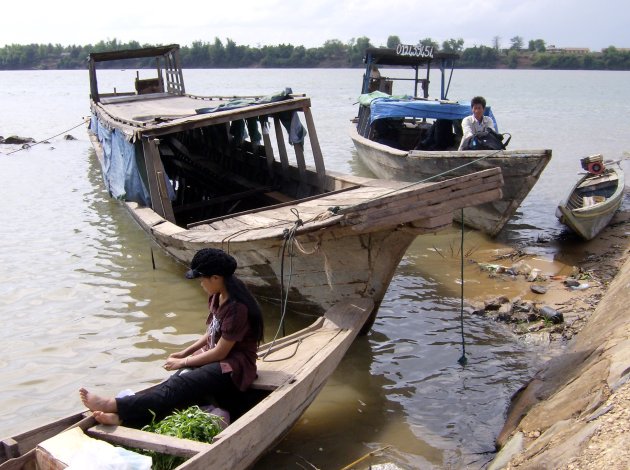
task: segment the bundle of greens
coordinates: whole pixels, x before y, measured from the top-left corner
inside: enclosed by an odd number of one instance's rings
[[[224,427],[222,418],[203,411],[197,406],[193,406],[182,411],[177,411],[156,423],[154,419],[150,424],[143,427],[142,430],[159,434],[209,443]],[[181,464],[185,458],[151,452],[145,452],[153,458],[153,470],[170,470]]]

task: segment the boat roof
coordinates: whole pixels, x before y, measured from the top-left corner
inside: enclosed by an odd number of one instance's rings
[[[365,52],[364,61],[367,64],[387,65],[398,66],[415,66],[427,64],[435,60],[446,61],[451,61],[456,60],[460,57],[459,54],[453,53],[433,52],[432,48],[428,48],[418,49],[423,46],[412,46],[400,45],[396,48],[367,48]]]
[[[136,139],[142,136],[156,136],[238,120],[272,115],[288,111],[300,111],[310,107],[310,98],[299,94],[288,95],[285,100],[270,102],[250,97],[250,103],[237,107],[229,106],[235,101],[233,97],[200,97],[192,95],[175,95],[168,93],[157,93],[150,95],[136,95],[102,98],[100,102],[91,104],[94,112],[98,110],[99,118],[104,122],[121,130],[129,140]]]
[[[167,55],[172,52],[179,51],[180,46],[177,44],[170,44],[172,45],[149,47],[143,48],[101,52],[90,53],[88,57],[90,61],[98,62],[111,61],[115,60],[154,57]]]

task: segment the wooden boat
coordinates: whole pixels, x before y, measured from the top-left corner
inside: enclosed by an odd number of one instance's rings
[[[464,209],[464,223],[468,226],[482,231],[492,236],[497,235],[512,216],[533,187],[551,158],[551,150],[504,150],[458,151],[462,135],[461,120],[470,114],[470,103],[446,100],[457,54],[435,53],[428,47],[399,45],[396,49],[368,48],[365,57],[366,69],[364,75],[358,115],[350,129],[350,136],[353,141],[359,158],[376,177],[406,181],[436,181],[492,167],[501,167],[504,180],[503,196],[499,199]],[[414,96],[399,99],[391,96],[393,84],[397,80],[411,80],[414,84]],[[429,83],[431,67],[434,62],[438,64],[441,87],[439,100],[429,100]],[[376,67],[411,67],[415,72],[414,78],[395,78],[382,76]],[[490,105],[485,112],[496,121]],[[447,83],[445,73],[450,64],[451,73]],[[419,78],[421,69],[426,69],[426,76]],[[456,221],[461,220],[458,212]]]
[[[189,263],[194,253],[202,247],[217,247],[230,251],[239,261],[239,274],[258,297],[280,302],[288,294],[288,308],[321,313],[345,298],[365,297],[374,300],[374,315],[406,249],[419,233],[433,232],[448,225],[453,211],[500,198],[502,182],[500,170],[490,169],[443,181],[412,185],[392,181],[364,178],[326,171],[311,112],[309,97],[284,92],[275,96],[235,100],[219,97],[200,97],[185,93],[177,45],[90,55],[91,112],[90,136],[101,161],[106,184],[112,196],[124,199],[131,214],[159,245],[181,262]],[[95,65],[110,62],[120,68],[121,59],[141,59],[157,61],[157,78],[136,78],[136,92],[100,93]],[[314,168],[306,165],[303,130],[299,116],[304,117]],[[288,156],[283,123],[290,129],[289,142],[295,153],[294,164]],[[245,127],[252,137],[243,138]],[[373,314],[365,325],[367,329],[374,318]]]
[[[79,427],[90,437],[130,448],[138,448],[188,458],[178,469],[188,470],[217,468],[246,469],[284,436],[315,398],[339,363],[371,312],[374,305],[370,299],[358,299],[336,305],[309,327],[259,348],[258,377],[252,388],[259,396],[260,401],[216,436],[212,443],[204,443],[155,434],[121,426],[108,426],[97,424],[88,412],[76,414],[39,428],[1,441],[0,446],[0,470],[18,470],[30,468],[35,461],[50,458],[45,441],[72,427]]]
[[[556,211],[556,215],[560,221],[586,240],[590,240],[596,237],[608,224],[622,203],[625,184],[624,173],[618,165],[612,163],[605,167],[602,156],[590,156],[583,160],[583,166],[588,170],[586,174],[582,176],[572,189],[568,197],[559,204]]]

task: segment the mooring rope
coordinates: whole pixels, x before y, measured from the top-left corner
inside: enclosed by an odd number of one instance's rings
[[[460,303],[460,322],[461,336],[462,354],[458,361],[459,365],[465,366],[467,362],[465,347],[464,324],[463,320],[464,314],[464,210],[465,209],[461,208],[461,234],[460,257],[461,262],[460,271],[461,286]]]
[[[283,233],[283,239],[280,272],[280,310],[281,314],[278,329],[270,346],[262,359],[264,361],[272,349],[282,331],[282,336],[286,336],[285,325],[285,321],[288,303],[288,298],[291,286],[293,271],[294,243],[297,229],[304,224],[299,216],[299,212],[295,207],[290,210],[296,217],[296,221],[291,229],[285,229]],[[288,250],[289,264],[288,284],[285,291],[284,280],[285,255]],[[301,341],[298,341],[294,352],[287,357],[274,360],[276,361],[288,359],[296,354],[298,348]]]
[[[42,143],[45,143],[54,138],[58,137],[71,131],[85,124],[91,118],[84,118],[82,122],[66,130],[55,135],[34,143],[30,144],[23,144],[23,147],[10,152],[6,153],[6,155],[10,155],[17,152],[31,148]]]

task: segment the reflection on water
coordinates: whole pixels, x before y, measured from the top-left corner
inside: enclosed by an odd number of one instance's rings
[[[167,377],[161,366],[166,355],[196,338],[204,328],[206,299],[197,282],[183,280],[184,267],[155,247],[118,201],[112,201],[102,187],[99,167],[83,130],[75,130],[76,141],[57,140],[8,156],[0,145],[0,313],[3,319],[0,401],[0,436],[12,435],[82,409],[76,390],[85,385],[111,394],[125,388],[137,389]],[[466,316],[464,326],[468,365],[463,369],[457,362],[462,348],[459,322],[460,268],[458,228],[419,238],[409,249],[389,289],[372,332],[356,341],[320,396],[277,449],[261,460],[256,468],[309,468],[308,461],[321,468],[340,468],[372,450],[391,445],[380,460],[396,462],[407,468],[481,468],[500,428],[510,395],[527,379],[538,357],[501,326]],[[515,135],[510,146],[552,147],[554,156],[543,177],[499,238],[491,240],[475,232],[465,231],[464,289],[466,298],[482,298],[497,294],[520,295],[528,286],[518,281],[489,279],[472,261],[488,261],[514,246],[535,253],[544,272],[558,273],[582,254],[587,245],[563,240],[552,210],[574,181],[579,156],[600,151],[610,158],[618,157],[627,144],[623,135],[611,135],[590,150],[579,137],[614,129],[628,99],[627,73],[576,73],[529,71],[461,71],[450,97],[488,96],[497,111],[502,129]],[[268,93],[289,85],[312,96],[318,134],[329,169],[368,176],[355,157],[346,130],[354,111],[361,70],[272,71],[186,70],[188,90],[204,93]],[[53,71],[45,72],[3,72],[0,96],[5,112],[0,114],[0,135],[30,135],[39,140],[75,125],[87,112],[88,85],[84,71]],[[275,335],[279,316],[278,306],[264,305],[267,340]],[[295,331],[312,321],[311,317],[289,316],[287,331]],[[597,78],[603,84],[596,103],[582,91]],[[562,115],[563,129],[547,126],[564,108],[571,111]],[[604,99],[608,113],[592,117]],[[561,87],[569,77],[575,88]]]

